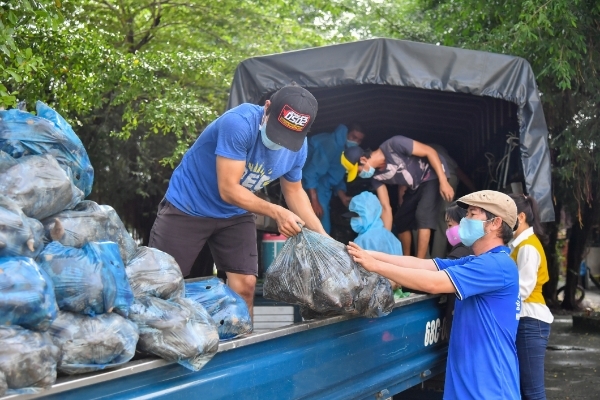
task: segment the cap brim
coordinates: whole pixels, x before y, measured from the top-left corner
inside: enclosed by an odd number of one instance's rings
[[[270,115],[266,127],[266,135],[270,140],[279,145],[294,152],[299,151],[303,146],[309,126],[302,132],[294,132],[281,125],[273,115]]]
[[[347,182],[351,182],[356,179],[356,178],[358,174],[358,163],[356,163],[352,164],[345,156],[342,152],[341,159],[341,163],[347,171]]]
[[[350,218],[359,217],[359,214],[355,212],[350,211],[345,213],[344,214],[343,212],[342,217],[350,219]]]
[[[456,202],[456,206],[457,205],[462,208],[464,209],[468,209],[468,208],[470,204],[467,203],[462,201],[457,200]]]

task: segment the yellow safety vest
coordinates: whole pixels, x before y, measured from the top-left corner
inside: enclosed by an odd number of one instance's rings
[[[522,299],[522,301],[533,303],[537,303],[546,304],[542,292],[542,287],[549,279],[546,256],[542,244],[536,235],[533,234],[524,240],[516,247],[514,249],[511,254],[511,258],[516,262],[517,262],[518,253],[521,247],[527,245],[531,245],[537,250],[540,255],[541,262],[538,271],[536,284],[528,299]]]

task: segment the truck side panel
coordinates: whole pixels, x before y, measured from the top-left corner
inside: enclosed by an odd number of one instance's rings
[[[353,318],[239,347],[231,343],[226,351],[220,351],[201,371],[194,373],[176,364],[167,364],[139,373],[45,396],[49,399],[183,399],[188,400],[193,398],[212,399],[336,399],[388,398],[444,370],[447,353],[447,339],[443,327],[445,296],[429,296],[396,308],[390,315],[377,319]]]

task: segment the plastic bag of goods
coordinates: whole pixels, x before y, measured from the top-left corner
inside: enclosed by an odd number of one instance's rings
[[[394,304],[393,293],[388,280],[375,278],[352,260],[343,244],[303,227],[300,234],[288,239],[278,256],[266,272],[263,292],[265,297],[275,300],[300,305],[307,317],[351,314],[372,317],[387,315],[392,309]]]
[[[219,336],[221,340],[225,340],[232,339],[241,335],[251,333],[253,328],[252,320],[246,303],[241,296],[236,293],[226,285],[219,278],[211,277],[192,282],[186,282],[185,287],[185,297],[202,305],[212,317],[218,328]]]
[[[5,153],[0,151],[0,192],[14,201],[28,217],[40,220],[66,209],[72,208],[83,199],[83,192],[72,184],[71,179],[51,155],[36,156],[38,155],[26,156],[16,159]]]
[[[124,316],[128,315],[129,309],[133,301],[133,293],[128,282],[117,244],[112,242],[91,242],[86,244],[80,249],[64,246],[60,243],[55,241],[47,245],[38,257],[39,264],[48,274],[54,283],[56,299],[61,310],[93,316],[99,314],[115,311]]]
[[[174,258],[168,254],[157,249],[144,246],[140,246],[132,258],[126,265],[126,273],[135,297],[149,296],[156,297],[167,300],[173,298],[184,297],[185,292],[184,283],[184,279],[180,269]]]
[[[44,388],[48,388],[56,381],[57,365],[60,355],[59,348],[54,345],[48,333],[34,332],[18,327],[0,327],[0,396],[4,395],[2,388],[7,389],[6,394],[18,394],[35,393]]]
[[[58,307],[56,302],[54,289],[52,281],[33,259],[24,257],[14,257],[12,258],[0,258],[0,326],[7,326],[19,325],[25,328],[40,331],[46,331],[57,315]]]
[[[15,202],[5,196],[0,195],[0,257],[10,257],[19,256],[35,258],[43,248],[44,244],[43,240],[44,232],[43,225],[35,219],[27,217],[18,206]]]
[[[200,370],[217,352],[219,339],[217,328],[210,315],[202,306],[187,298],[178,298],[167,300],[147,296],[136,298],[130,310],[129,318],[138,325],[139,333],[138,350],[155,355],[169,361],[177,361],[186,368],[196,371]]]
[[[74,183],[87,197],[91,192],[94,175],[94,171],[84,146],[69,124],[55,111],[39,100],[36,104],[37,116],[15,109],[0,112],[0,149],[16,158],[28,155],[36,155],[51,154],[66,171],[71,169]]]
[[[54,343],[60,348],[60,360],[58,364],[59,372],[70,374],[79,374],[117,367],[129,361],[135,354],[136,345],[138,340],[138,329],[134,323],[114,313],[102,314],[93,317],[61,311],[48,330]]]
[[[131,258],[137,249],[137,245],[112,207],[105,205],[99,205],[93,201],[85,200],[75,205],[72,209],[62,211],[47,218],[42,221],[45,229],[46,240],[56,240],[66,246],[80,248],[89,242],[111,241],[119,245],[121,257],[125,263]],[[60,222],[62,230],[60,234],[51,235],[52,230],[56,231],[55,226],[57,218]]]

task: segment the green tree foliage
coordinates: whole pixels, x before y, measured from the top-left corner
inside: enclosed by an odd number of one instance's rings
[[[40,12],[34,10],[29,15],[27,5],[12,10],[21,20],[29,17],[32,22],[11,30],[15,42],[38,63],[33,68],[21,70],[24,78],[3,80],[7,106],[14,106],[17,100],[25,100],[32,105],[37,99],[46,102],[70,121],[86,147],[95,170],[95,182],[91,199],[115,207],[125,222],[142,240],[147,239],[156,207],[164,193],[174,165],[206,125],[224,110],[233,71],[240,60],[250,56],[321,44],[325,41],[316,31],[302,27],[302,11],[294,2],[284,0],[275,2],[226,0],[216,1],[190,0],[185,2],[166,0],[65,0],[60,4],[61,20],[57,23],[39,23]],[[47,15],[58,15],[58,3],[46,3]]]
[[[19,94],[15,87],[31,81],[33,73],[45,71],[45,60],[39,55],[34,53],[29,44],[21,39],[20,34],[25,26],[53,26],[57,23],[59,15],[57,9],[58,1],[14,0],[10,1],[0,1],[0,107],[6,108],[15,105]]]

